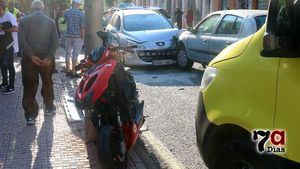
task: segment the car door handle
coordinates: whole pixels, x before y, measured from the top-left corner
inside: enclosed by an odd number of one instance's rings
[[[231,45],[233,43],[231,42],[226,42],[226,45]]]
[[[203,39],[202,41],[205,43],[209,42],[208,41],[208,39]]]

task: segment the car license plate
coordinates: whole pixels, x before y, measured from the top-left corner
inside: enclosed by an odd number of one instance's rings
[[[172,64],[175,62],[172,60],[156,60],[158,61],[153,61],[153,65],[155,66],[168,65]]]

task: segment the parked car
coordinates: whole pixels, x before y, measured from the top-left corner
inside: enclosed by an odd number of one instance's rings
[[[254,33],[262,27],[265,22],[267,11],[263,10],[228,10],[224,11],[220,11],[212,13],[205,18],[196,25],[193,30],[184,32],[179,36],[178,41],[179,52],[177,57],[179,66],[184,69],[190,69],[194,62],[199,62],[206,65],[218,54],[226,47]]]
[[[168,13],[169,12],[164,9],[159,7],[154,7],[148,6],[150,7],[145,7],[145,8],[157,11],[158,12],[168,19],[170,20],[171,18],[170,14]]]
[[[115,7],[113,7],[106,10],[102,13],[102,27],[105,29],[109,22],[111,18],[115,11],[124,10],[125,10],[132,9],[130,10],[136,9],[140,9],[140,10],[144,9],[148,9],[153,10],[161,14],[169,20],[171,21],[171,18],[168,12],[164,9],[159,7],[145,6],[126,6],[121,8]]]
[[[130,7],[135,7],[135,4],[133,3],[128,3],[120,2],[122,3],[118,3],[117,7],[121,9],[124,9]]]
[[[135,45],[138,47],[134,49],[134,52],[129,52],[124,54],[123,59],[124,64],[128,66],[162,65],[166,65],[175,64],[177,61],[177,50],[173,39],[180,31],[167,19],[163,15],[156,11],[149,9],[129,9],[116,11],[113,15],[112,18],[106,28],[106,30],[110,35],[112,44],[116,43],[124,45]]]

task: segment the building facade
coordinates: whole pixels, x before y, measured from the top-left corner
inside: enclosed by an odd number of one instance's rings
[[[214,0],[214,10],[218,10],[233,9],[267,9],[269,1],[270,0]]]
[[[184,13],[183,17],[186,15],[187,10],[191,7],[192,7],[194,12],[195,24],[210,13],[214,11],[230,9],[267,9],[270,0],[133,0],[133,4],[134,3],[138,6],[154,6],[163,8],[167,10],[172,17],[176,8],[177,8],[181,9]],[[185,17],[184,17],[183,18],[184,22],[182,23],[185,23]]]

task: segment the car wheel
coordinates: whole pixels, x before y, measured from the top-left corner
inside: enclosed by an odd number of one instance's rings
[[[191,69],[193,65],[194,62],[189,59],[185,48],[183,45],[180,45],[178,54],[177,55],[177,59],[178,65],[179,65],[181,69],[186,70]]]
[[[226,169],[274,169],[275,167],[271,161],[271,160],[270,156],[266,155],[258,155],[258,154],[255,149],[253,144],[248,141],[244,140],[232,140],[222,145],[219,149],[215,155],[215,160],[212,160],[212,167],[210,168],[217,169],[221,169],[219,168]]]

